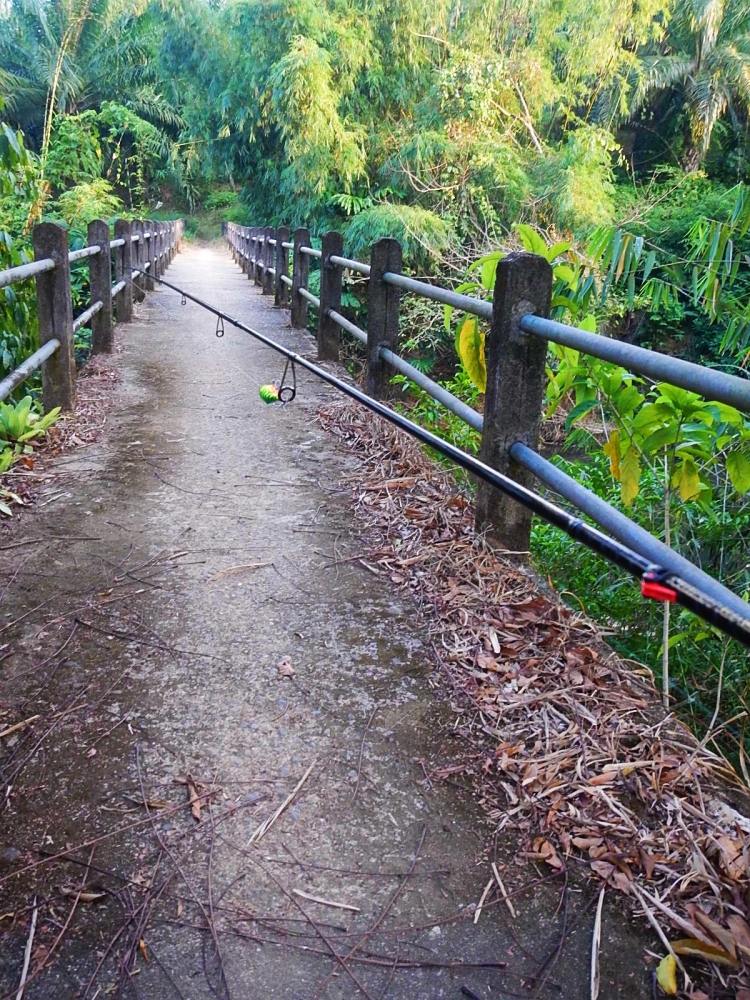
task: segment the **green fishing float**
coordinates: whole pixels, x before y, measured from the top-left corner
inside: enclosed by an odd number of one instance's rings
[[[262,401],[269,404],[279,401],[279,388],[274,384],[264,384],[259,387],[259,395]]]

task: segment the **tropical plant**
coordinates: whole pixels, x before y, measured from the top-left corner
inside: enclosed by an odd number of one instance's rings
[[[696,171],[706,158],[716,125],[725,114],[737,128],[750,107],[750,7],[745,0],[677,0],[669,22],[669,28],[658,53],[645,57],[645,70],[641,92],[641,100],[654,91],[679,91],[688,122],[683,161],[686,171]]]
[[[0,446],[22,449],[27,443],[43,434],[57,419],[60,413],[60,408],[56,407],[42,416],[34,407],[34,400],[29,394],[16,403],[0,403]]]

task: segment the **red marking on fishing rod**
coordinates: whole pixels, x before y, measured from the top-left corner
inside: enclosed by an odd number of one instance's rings
[[[648,570],[642,575],[641,582],[641,593],[643,597],[663,602],[676,603],[678,595],[674,589],[663,582],[663,575],[655,571]]]

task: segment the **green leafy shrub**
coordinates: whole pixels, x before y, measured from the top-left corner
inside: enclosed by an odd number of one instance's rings
[[[452,227],[435,213],[417,206],[383,203],[361,212],[353,218],[347,227],[345,235],[347,250],[354,258],[368,260],[372,244],[381,238],[392,237],[402,244],[405,264],[414,270],[433,265],[448,250],[454,237]]]
[[[16,403],[0,403],[0,447],[10,449],[20,454],[29,442],[42,435],[58,418],[60,414],[60,408],[56,407],[42,416],[34,407],[34,402],[31,396],[27,395]]]
[[[111,184],[102,178],[79,183],[64,191],[58,198],[54,207],[68,225],[81,225],[100,218],[109,218],[122,213],[123,205],[114,192]]]

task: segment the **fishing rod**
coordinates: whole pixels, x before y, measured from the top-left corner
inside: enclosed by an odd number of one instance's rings
[[[679,604],[750,648],[750,606],[747,616],[743,616],[710,597],[677,575],[650,561],[628,547],[543,497],[412,421],[403,415],[321,367],[189,292],[155,275],[154,280],[200,306],[217,317],[217,335],[223,335],[224,321],[246,333],[283,356],[292,367],[299,366],[451,460],[457,465],[503,492],[535,514],[640,580],[642,596],[660,601]],[[142,269],[134,268],[137,273],[148,275]]]

